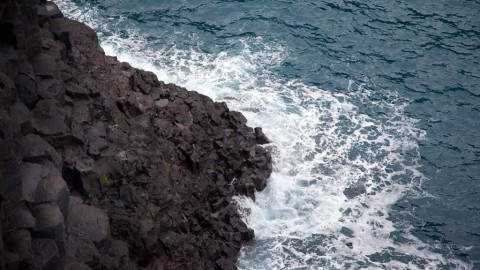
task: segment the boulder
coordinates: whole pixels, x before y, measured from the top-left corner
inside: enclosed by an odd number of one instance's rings
[[[55,35],[61,42],[65,44],[66,48],[71,51],[72,45],[70,39],[70,29],[69,29],[65,19],[63,18],[56,18],[50,20],[50,31],[55,34]]]
[[[76,213],[74,214],[70,214],[67,219],[67,230],[69,235],[80,236],[84,239],[98,243],[110,237],[110,229],[108,216],[106,215],[104,211],[96,207],[83,204],[82,200],[79,198],[71,196],[69,206],[69,213]]]
[[[0,54],[0,72],[4,72],[9,78],[14,79],[18,73],[18,56],[17,52],[14,47],[14,46],[18,44],[19,40],[15,40],[17,37],[13,37],[12,43],[6,43],[2,42],[0,45],[0,52],[2,52],[2,54]],[[15,45],[15,41],[18,43]],[[4,78],[0,78],[1,81]]]
[[[24,74],[19,74],[15,79],[15,84],[17,91],[19,97],[22,102],[29,106],[33,106],[38,100],[39,99],[38,94],[38,90],[37,85],[34,79]]]
[[[89,94],[90,91],[86,88],[79,85],[75,83],[70,83],[66,84],[66,93],[73,98],[82,98],[84,99],[88,98]]]
[[[34,264],[36,269],[53,269],[58,263],[60,259],[60,255],[56,244],[54,240],[46,238],[34,238],[32,241],[32,248],[33,258]]]
[[[26,134],[34,132],[33,131],[33,129],[31,125],[32,117],[30,110],[26,107],[24,103],[20,102],[16,102],[10,107],[10,111],[12,118],[12,120],[16,123],[20,125],[21,130],[20,130],[22,134]]]
[[[65,87],[64,87],[62,82],[56,79],[43,79],[45,80],[40,80],[38,83],[38,93],[41,98],[46,99],[53,99],[58,100],[59,104],[63,104],[65,100]]]
[[[32,239],[30,234],[28,230],[23,229],[21,230],[17,230],[12,233],[9,237],[8,241],[11,247],[15,252],[18,256],[20,261],[24,264],[31,264],[33,259],[32,255],[31,242]]]
[[[24,162],[40,162],[44,160],[48,160],[52,161],[54,165],[58,168],[62,168],[62,159],[53,147],[39,136],[34,134],[28,134],[20,139],[20,152],[22,155]]]
[[[16,95],[15,83],[5,74],[1,72],[0,73],[0,90],[1,88],[0,95],[0,104],[10,104],[14,102]],[[1,66],[1,61],[0,64]]]
[[[95,122],[90,128],[89,127],[85,133],[85,142],[88,150],[87,150],[90,155],[96,156],[100,154],[100,152],[108,148],[108,144],[106,140],[106,127],[104,123],[102,122]]]
[[[121,268],[125,269],[125,266],[128,266],[129,262],[129,251],[128,246],[125,242],[118,240],[112,239],[114,240],[107,240],[102,243],[102,247],[100,249],[102,256],[100,260],[101,266],[107,269],[121,269]]]
[[[16,210],[9,218],[9,223],[12,227],[17,228],[32,230],[35,228],[35,224],[36,222],[30,210],[29,210],[24,204],[19,207]]]
[[[37,237],[47,238],[56,240],[57,248],[58,246],[59,251],[64,251],[65,245],[65,226],[63,214],[61,213],[60,209],[56,204],[52,203],[44,203],[32,207],[32,212],[36,219],[35,230],[33,234]]]
[[[35,75],[44,78],[48,78],[52,79],[53,78],[58,79],[61,77],[60,76],[57,63],[56,64],[55,58],[49,55],[45,54],[40,54],[33,57],[30,62],[33,68]]]
[[[84,239],[82,235],[67,235],[66,252],[66,258],[73,259],[82,263],[92,266],[99,265],[100,258],[100,254],[95,245],[91,240]]]
[[[52,202],[56,204],[60,209],[65,219],[68,215],[69,199],[70,193],[68,187],[61,174],[55,166],[50,161],[45,161],[43,165],[45,170],[48,170],[48,174],[42,178],[39,182],[36,189],[35,194],[35,200],[37,203],[48,202]]]
[[[35,107],[33,111],[33,118],[32,125],[37,132],[43,135],[49,136],[50,135],[56,135],[66,133],[69,129],[64,121],[66,115],[64,109],[61,108],[57,100],[53,99],[45,99],[38,102]]]
[[[256,139],[256,143],[259,144],[265,144],[270,143],[270,142],[263,132],[262,128],[258,127],[257,126],[254,130]]]
[[[155,104],[157,108],[162,108],[168,105],[169,104],[169,100],[167,99],[161,99],[157,101],[156,100]]]

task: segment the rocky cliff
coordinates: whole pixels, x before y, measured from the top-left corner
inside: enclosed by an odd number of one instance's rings
[[[64,18],[54,3],[40,0],[1,0],[0,5],[0,185],[1,269],[234,269],[240,246],[253,239],[254,234],[241,219],[231,196],[244,195],[254,198],[255,191],[262,190],[271,171],[271,157],[259,144],[268,142],[260,128],[250,129],[241,113],[230,111],[224,103],[217,103],[205,96],[158,80],[154,74],[137,69],[106,55],[99,46],[95,32],[84,24]]]

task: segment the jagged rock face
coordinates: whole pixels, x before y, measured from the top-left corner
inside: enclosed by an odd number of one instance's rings
[[[271,170],[271,155],[259,145],[270,142],[260,128],[251,129],[243,115],[229,110],[225,103],[217,103],[205,96],[174,85],[158,81],[154,74],[136,69],[105,54],[98,44],[96,34],[84,24],[66,19],[52,2],[29,0],[10,0],[0,2],[0,152],[0,190],[2,238],[1,266],[14,269],[235,269],[235,262],[242,244],[252,240],[254,233],[243,222],[232,199],[235,194],[255,198],[255,191],[264,189]]]

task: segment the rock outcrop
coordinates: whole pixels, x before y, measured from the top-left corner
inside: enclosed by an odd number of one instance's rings
[[[65,18],[53,2],[41,0],[2,0],[0,4],[0,250],[0,269],[234,269],[240,247],[254,238],[254,233],[241,219],[232,196],[243,195],[254,198],[256,191],[264,189],[271,170],[271,155],[259,145],[269,142],[260,128],[251,129],[242,114],[228,109],[225,103],[216,103],[206,96],[158,80],[154,74],[133,68],[106,55],[98,44],[96,33],[84,24]]]

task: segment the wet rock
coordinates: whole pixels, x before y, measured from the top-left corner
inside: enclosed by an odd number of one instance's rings
[[[340,233],[341,233],[350,238],[354,237],[354,231],[353,231],[350,229],[346,227],[342,227],[340,231]]]
[[[76,197],[70,196],[69,213],[75,213],[75,215],[69,215],[67,221],[67,230],[70,235],[80,236],[85,239],[98,243],[108,238],[110,233],[109,220],[105,212],[98,208],[83,204],[82,200]]]
[[[266,179],[262,178],[253,178],[254,185],[256,190],[258,191],[262,191],[266,187],[267,183]]]
[[[247,122],[247,120],[241,113],[233,111],[231,112],[230,113],[230,119],[231,123],[235,126],[242,126],[246,124]]]
[[[257,144],[265,144],[270,143],[270,142],[263,132],[262,128],[258,127],[257,126],[254,130]]]
[[[356,183],[344,189],[343,193],[348,199],[352,199],[362,194],[366,193],[366,187],[359,183]]]

